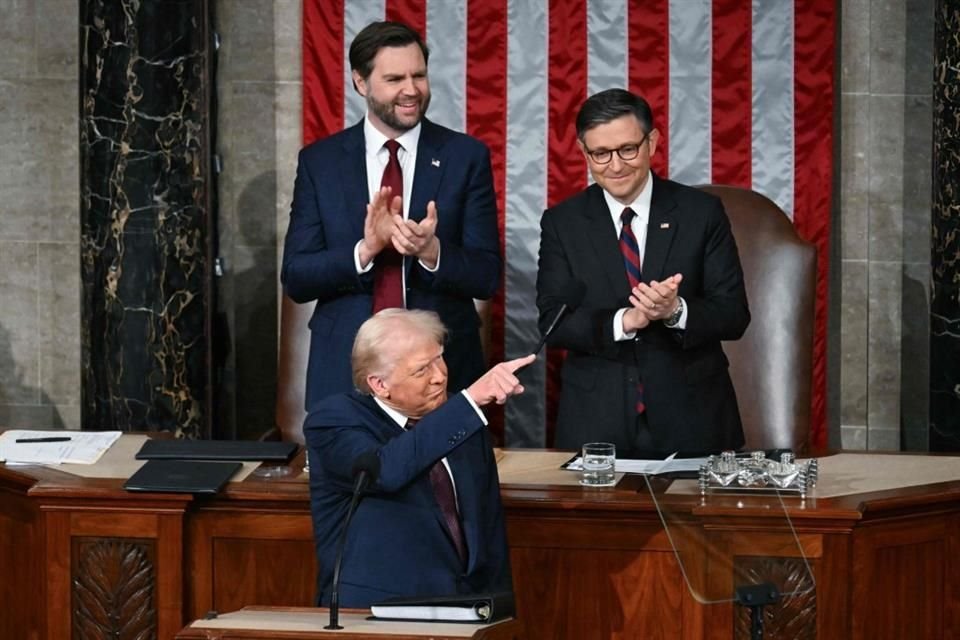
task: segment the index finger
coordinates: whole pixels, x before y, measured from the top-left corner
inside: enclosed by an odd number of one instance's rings
[[[406,226],[412,233],[418,237],[424,237],[428,234],[421,226],[417,221],[407,219],[406,221]]]
[[[536,354],[529,354],[526,356],[502,363],[509,373],[513,373],[519,369],[530,364],[536,360]]]
[[[669,278],[661,282],[653,281],[650,284],[650,288],[658,294],[665,297],[678,290],[678,283],[674,282],[672,278]]]

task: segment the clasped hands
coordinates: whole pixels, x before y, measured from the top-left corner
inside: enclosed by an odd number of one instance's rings
[[[673,314],[679,304],[678,297],[678,290],[683,275],[678,273],[660,282],[652,281],[649,285],[642,282],[632,289],[629,299],[631,306],[622,316],[623,331],[628,334],[648,326],[651,322],[668,318]]]
[[[439,254],[439,241],[436,237],[437,213],[435,201],[428,202],[425,218],[419,222],[403,218],[402,195],[393,196],[391,187],[382,187],[367,206],[364,224],[364,236],[359,249],[361,265],[365,267],[377,255],[390,245],[400,254],[406,256],[415,256],[431,269],[436,267]]]

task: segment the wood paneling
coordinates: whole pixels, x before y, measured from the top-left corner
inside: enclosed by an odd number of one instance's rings
[[[768,637],[815,637],[819,640],[894,638],[960,638],[960,482],[838,498],[787,502],[797,539],[784,524],[782,512],[766,508],[762,498],[679,500],[679,516],[690,522],[690,540],[709,541],[708,550],[685,555],[682,567],[641,478],[626,477],[615,489],[604,491],[506,485],[503,492],[518,608],[529,638],[651,638],[728,640],[744,632],[743,614],[735,604],[700,602],[689,590],[683,573],[720,594],[748,575],[768,575],[783,588],[801,580],[807,558],[816,584],[815,591],[782,602],[768,611]],[[272,481],[251,477],[213,498],[125,493],[119,480],[87,480],[40,468],[9,469],[0,464],[0,530],[1,594],[9,605],[0,619],[1,638],[75,638],[80,619],[74,597],[82,573],[112,586],[98,592],[152,594],[157,637],[173,637],[182,626],[214,609],[224,612],[252,605],[310,605],[314,596],[315,566],[307,483],[299,478]]]

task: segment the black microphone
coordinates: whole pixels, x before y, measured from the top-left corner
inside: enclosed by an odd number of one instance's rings
[[[376,482],[379,475],[381,463],[379,458],[375,452],[369,451],[358,456],[352,467],[352,475],[356,478],[351,501],[342,530],[335,561],[330,604],[330,613],[329,624],[324,628],[330,630],[336,630],[344,628],[338,625],[339,607],[339,590],[341,565],[349,526],[361,497],[361,493],[369,483]]]
[[[535,349],[532,353],[537,354],[541,351],[548,338],[559,324],[563,316],[569,311],[575,310],[580,304],[585,296],[586,290],[586,286],[582,281],[574,280],[571,284],[564,299],[563,303],[539,341]]]

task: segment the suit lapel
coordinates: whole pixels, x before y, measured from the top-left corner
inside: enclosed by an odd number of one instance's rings
[[[363,119],[360,122],[347,130],[343,142],[343,155],[340,164],[341,178],[340,183],[343,187],[346,209],[349,213],[349,223],[357,235],[362,237],[367,205],[369,201],[369,192],[366,166],[365,143],[363,133]]]
[[[413,179],[414,179],[409,212],[410,219],[420,221],[425,217],[427,203],[431,200],[435,200],[438,192],[440,182],[446,167],[444,152],[444,142],[441,129],[424,118],[417,148],[417,156]]]
[[[604,199],[602,189],[595,184],[588,188],[588,201],[586,213],[587,223],[584,229],[584,234],[588,237],[593,249],[593,253],[600,269],[610,284],[617,297],[625,300],[629,293],[629,283],[627,279],[625,264],[620,249],[615,229],[612,222],[611,214]]]
[[[416,165],[414,170],[413,185],[409,210],[409,219],[419,222],[426,216],[427,203],[436,198],[442,176],[446,166],[443,150],[442,129],[423,118],[421,132],[417,147]],[[408,275],[414,263],[413,259],[407,255],[404,259],[404,266]]]
[[[672,196],[664,187],[664,183],[651,172],[653,187],[642,270],[643,280],[648,283],[652,280],[660,281],[671,274],[663,274],[664,265],[679,222],[674,214],[676,203]]]

